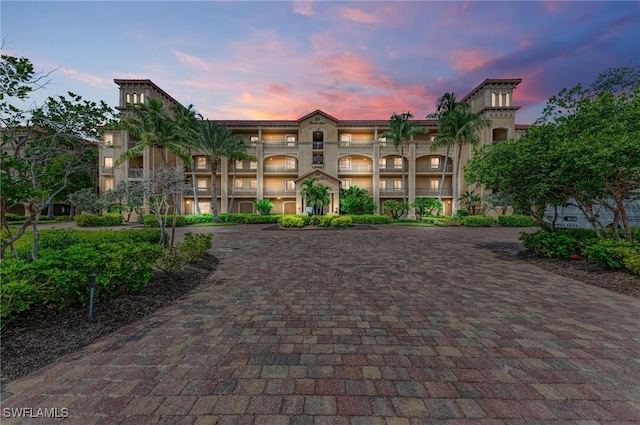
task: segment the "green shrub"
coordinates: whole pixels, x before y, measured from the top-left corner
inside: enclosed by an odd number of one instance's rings
[[[281,217],[279,221],[279,223],[282,227],[289,228],[300,228],[304,227],[305,223],[305,220],[300,216],[294,215],[286,215],[282,217]]]
[[[196,214],[190,215],[185,215],[185,224],[188,225],[203,223],[208,223],[213,222],[213,213],[204,213],[206,214],[194,215]],[[222,215],[224,214],[219,214],[218,221],[223,222]]]
[[[469,211],[465,209],[459,209],[456,214],[457,218],[460,218],[465,217],[470,215]]]
[[[320,226],[321,221],[323,216],[317,215],[313,215],[309,217],[310,223],[312,225],[316,226]]]
[[[264,198],[264,199],[257,200],[254,204],[255,207],[258,212],[263,215],[269,215],[274,206],[274,205],[268,198]]]
[[[461,219],[461,225],[468,227],[491,227],[495,222],[494,217],[486,216],[476,215],[474,216],[466,216]]]
[[[36,282],[31,282],[23,277],[25,275],[24,270],[28,263],[24,261],[11,259],[4,259],[0,271],[0,278],[2,282],[0,286],[0,319],[5,319],[30,309],[32,305],[37,304],[40,300],[39,290]]]
[[[604,268],[624,268],[636,274],[640,274],[640,245],[636,242],[631,243],[624,240],[602,239],[584,248],[584,253],[590,261],[594,261]]]
[[[158,228],[159,226],[157,216],[153,214],[144,215],[143,220],[143,224],[145,228]],[[176,223],[176,227],[184,227],[186,224],[186,219],[184,215],[175,215]],[[163,215],[162,218],[165,224],[165,227],[172,227],[173,219],[173,215]]]
[[[114,226],[119,225],[123,223],[123,219],[121,215],[117,213],[106,213],[102,215],[90,214],[81,214],[74,216],[74,220],[76,224],[80,227],[89,227],[110,226]]]
[[[500,215],[497,219],[498,225],[506,227],[532,227],[536,224],[535,220],[532,216],[520,215]]]
[[[14,222],[23,222],[27,220],[27,216],[26,215],[22,215],[11,213],[6,213],[6,217],[7,221]]]
[[[273,224],[278,223],[279,218],[283,215],[271,215],[251,214],[247,214],[244,218],[244,223],[249,224]]]
[[[183,242],[177,244],[180,254],[186,257],[186,262],[191,262],[205,255],[212,246],[212,234],[194,234],[190,232],[185,233],[185,238]]]
[[[322,215],[324,216],[320,216],[320,220],[319,225],[321,227],[331,227],[332,223],[332,222],[336,216],[330,215]]]
[[[353,221],[350,215],[344,215],[342,216],[335,216],[331,221],[331,225],[332,227],[341,228],[349,227],[351,226]]]
[[[364,214],[366,215],[351,215],[352,222],[356,224],[387,224],[391,222],[391,220],[388,216],[384,215]]]
[[[553,232],[541,230],[533,233],[522,233],[520,238],[525,248],[532,251],[537,255],[549,258],[563,258],[567,259],[577,252],[578,247],[575,239],[567,232],[557,231]]]

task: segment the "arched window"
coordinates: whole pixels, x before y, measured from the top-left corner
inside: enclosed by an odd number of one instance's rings
[[[140,103],[144,103],[144,93],[140,93],[139,97],[139,101]]]
[[[125,96],[125,102],[127,103],[131,103],[131,95],[130,93],[126,93]]]

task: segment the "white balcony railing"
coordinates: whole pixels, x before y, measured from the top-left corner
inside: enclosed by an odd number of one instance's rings
[[[296,165],[295,167],[283,165],[264,165],[264,172],[267,173],[296,173],[298,172],[298,168]]]
[[[347,166],[339,165],[338,170],[340,173],[344,173],[363,174],[372,173],[373,169],[373,165],[361,164],[354,164]]]

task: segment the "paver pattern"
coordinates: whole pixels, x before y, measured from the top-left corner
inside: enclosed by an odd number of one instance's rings
[[[188,424],[317,425],[522,424],[640,424],[640,300],[613,293],[543,271],[515,259],[520,229],[381,227],[369,230],[268,231],[256,225],[194,229],[215,234],[213,252],[221,261],[212,283],[181,298],[178,302],[50,366],[3,388],[2,424]],[[11,408],[53,409],[66,418],[7,418]]]

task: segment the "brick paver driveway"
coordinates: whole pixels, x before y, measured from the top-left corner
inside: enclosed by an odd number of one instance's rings
[[[136,424],[365,424],[370,425],[512,423],[636,423],[640,421],[640,303],[638,299],[615,294],[540,270],[514,259],[520,229],[382,227],[371,230],[315,230],[293,231],[263,230],[259,225],[188,230],[215,233],[213,253],[222,260],[212,282],[168,307],[35,374],[4,387],[3,423]],[[11,408],[31,408],[31,416],[56,407],[61,419],[7,419]]]

